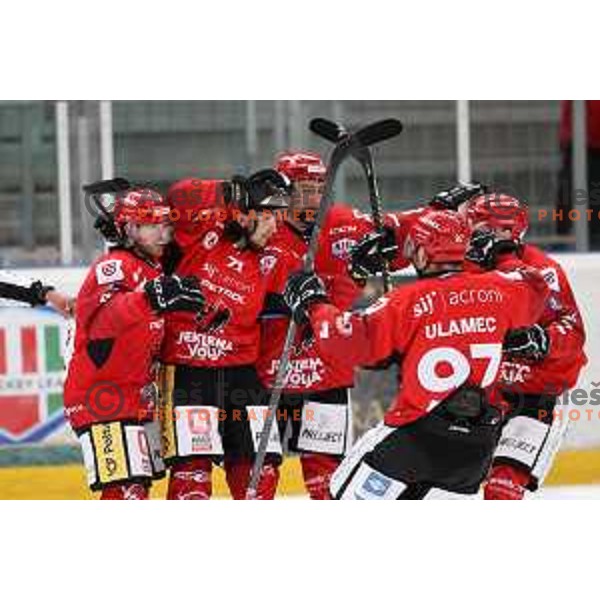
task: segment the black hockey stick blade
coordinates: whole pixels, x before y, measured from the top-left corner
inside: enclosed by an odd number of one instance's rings
[[[345,135],[347,134],[346,130],[340,125],[330,120],[323,118],[313,118],[309,124],[310,131],[323,138],[331,142],[336,143]]]
[[[114,193],[130,189],[133,185],[127,180],[117,176],[116,178],[97,181],[83,186],[83,191],[84,191],[90,194],[99,194]]]
[[[391,118],[378,121],[366,126],[352,135],[360,142],[361,145],[368,146],[381,142],[399,135],[403,130],[403,125],[399,120]]]

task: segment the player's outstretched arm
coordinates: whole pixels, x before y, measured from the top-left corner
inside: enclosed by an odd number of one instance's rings
[[[386,359],[399,349],[397,341],[397,324],[392,313],[394,305],[389,296],[384,296],[366,310],[359,313],[343,312],[329,302],[324,285],[321,279],[313,273],[296,273],[289,278],[284,294],[284,298],[295,320],[299,323],[309,322],[314,332],[316,342],[322,355],[333,361],[357,366],[374,364]]]
[[[3,271],[0,281],[0,298],[24,303],[34,307],[49,304],[53,308],[66,317],[72,316],[73,312],[74,302],[72,298],[37,280],[28,283],[8,274]]]
[[[49,290],[46,295],[46,299],[48,304],[63,316],[66,318],[74,317],[75,311],[75,299],[72,297],[55,290]]]

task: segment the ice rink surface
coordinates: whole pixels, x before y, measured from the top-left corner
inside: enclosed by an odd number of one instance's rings
[[[544,488],[537,493],[532,495],[532,499],[539,500],[600,500],[600,484],[595,485],[583,485],[561,486],[551,486]]]

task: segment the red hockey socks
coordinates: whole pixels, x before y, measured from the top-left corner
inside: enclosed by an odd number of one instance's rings
[[[167,498],[169,500],[209,500],[212,495],[212,461],[210,458],[198,457],[192,457],[175,464],[170,470]]]
[[[489,476],[484,485],[484,500],[522,500],[526,491],[526,487],[530,479],[529,473],[523,469],[509,465],[498,465],[493,467]]]
[[[227,482],[233,499],[238,500],[244,500],[246,497],[247,489],[249,484],[253,461],[248,459],[238,459],[226,458],[224,464]],[[272,500],[275,496],[279,479],[279,469],[278,465],[271,463],[267,459],[262,469],[256,493],[256,500]]]
[[[329,490],[329,486],[332,474],[336,470],[340,463],[340,459],[336,457],[328,455],[315,453],[307,453],[300,456],[305,485],[311,499],[314,500],[330,500],[331,496]]]
[[[105,487],[102,490],[100,498],[102,500],[147,500],[149,497],[149,491],[147,486],[139,483],[124,483],[122,484],[112,484]]]

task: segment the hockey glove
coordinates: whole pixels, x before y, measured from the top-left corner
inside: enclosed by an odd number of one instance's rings
[[[291,194],[291,183],[287,178],[273,169],[263,169],[247,177],[237,175],[233,177],[227,189],[226,200],[229,204],[247,214],[250,210],[279,209],[288,207],[287,197]]]
[[[200,290],[196,277],[187,277],[181,278],[176,275],[167,276],[162,275],[146,283],[144,288],[149,300],[151,306],[157,313],[180,311],[200,313],[203,309],[205,304],[205,299]]]
[[[534,362],[542,361],[549,354],[550,342],[547,332],[542,326],[536,324],[529,327],[509,330],[505,336],[503,347],[504,352],[511,358],[528,360]]]
[[[447,190],[440,192],[433,197],[429,204],[436,209],[457,211],[460,206],[464,203],[475,197],[488,193],[488,187],[480,183],[474,182],[475,183],[459,184]]]
[[[297,324],[304,324],[309,321],[307,312],[309,307],[316,303],[329,301],[327,295],[323,281],[313,272],[310,273],[298,272],[291,275],[288,279],[283,295],[284,301],[292,313],[292,317]]]
[[[385,227],[383,232],[373,232],[366,235],[351,249],[350,255],[349,274],[357,283],[365,283],[368,277],[376,275],[384,270],[385,264],[391,262],[396,258],[398,251],[398,247],[393,229]]]
[[[94,228],[99,231],[106,241],[111,244],[120,244],[123,240],[123,236],[119,231],[113,219],[106,215],[101,214],[96,219],[94,223]]]
[[[273,169],[263,169],[252,174],[246,182],[250,209],[279,209],[288,207],[287,198],[292,194],[292,186],[290,181],[283,175]]]
[[[47,302],[47,296],[48,292],[53,291],[55,288],[51,286],[44,286],[41,281],[35,281],[28,287],[28,302],[32,307],[36,306],[45,305]]]
[[[495,268],[496,264],[497,251],[499,242],[496,237],[493,231],[485,229],[473,231],[465,256],[465,259],[476,264],[484,270],[491,270]]]

